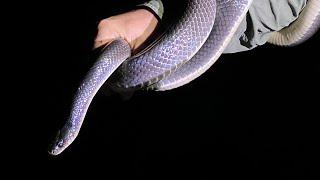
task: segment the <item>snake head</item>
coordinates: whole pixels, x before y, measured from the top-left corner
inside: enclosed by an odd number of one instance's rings
[[[62,152],[73,142],[75,138],[74,133],[68,128],[64,127],[60,130],[59,130],[52,144],[50,145],[49,150],[49,154],[54,155],[58,155]]]

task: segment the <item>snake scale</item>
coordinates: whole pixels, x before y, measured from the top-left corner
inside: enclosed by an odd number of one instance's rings
[[[65,124],[59,131],[52,145],[50,146],[49,153],[53,155],[57,155],[64,151],[76,138],[84,121],[86,113],[95,95],[105,82],[109,83],[109,86],[120,92],[125,91],[131,91],[141,89],[147,89],[163,91],[168,90],[182,86],[190,82],[198,77],[211,67],[220,56],[230,41],[237,29],[240,23],[246,15],[253,0],[188,0],[186,8],[183,15],[150,50],[137,57],[131,58],[131,50],[129,45],[124,39],[117,39],[103,49],[100,55],[93,66],[89,71],[79,87],[73,101],[70,114]],[[320,23],[320,0],[309,0],[303,11],[297,20],[287,28],[275,33],[268,42],[278,45],[285,46],[295,45],[301,43],[309,38],[319,29]]]

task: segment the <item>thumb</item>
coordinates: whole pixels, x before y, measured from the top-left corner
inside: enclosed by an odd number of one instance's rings
[[[109,43],[117,38],[121,37],[120,36],[118,32],[109,24],[111,23],[106,23],[106,21],[101,21],[98,27],[98,32],[94,41],[94,49]]]
[[[108,39],[104,40],[98,41],[95,40],[94,42],[93,49],[95,49],[101,47],[101,46],[110,44],[114,39]]]

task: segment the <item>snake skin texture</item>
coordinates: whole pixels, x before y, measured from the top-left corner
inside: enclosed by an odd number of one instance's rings
[[[79,87],[73,102],[70,116],[63,128],[59,131],[57,136],[55,140],[50,149],[49,154],[56,155],[60,153],[73,142],[76,137],[77,137],[90,104],[95,95],[100,88],[109,77],[126,59],[130,57],[131,51],[129,44],[125,40],[119,39],[114,41],[103,51],[98,60],[89,71],[83,82]]]
[[[212,31],[209,37],[205,43],[193,58],[184,64],[176,71],[159,82],[149,88],[150,89],[159,90],[161,91],[168,90],[179,87],[188,83],[198,77],[211,67],[214,63],[220,56],[230,41],[237,28],[248,10],[252,0],[239,0],[235,1],[217,0],[217,13],[215,23]]]
[[[212,29],[214,23],[216,11],[216,0],[189,0],[186,10],[183,16],[176,25],[173,26],[158,44],[146,53],[134,59],[127,61],[119,68],[117,78],[110,83],[115,84],[116,88],[141,88],[152,84],[160,80],[178,68],[185,62],[191,58],[200,48],[208,37]]]
[[[59,132],[55,140],[49,150],[49,154],[57,155],[64,151],[76,138],[82,125],[87,111],[95,95],[104,83],[108,80],[109,87],[121,91],[141,89],[168,90],[184,85],[195,79],[208,70],[221,54],[227,46],[240,23],[245,18],[250,5],[253,0],[188,0],[188,5],[181,19],[174,25],[169,30],[156,45],[145,53],[135,58],[130,58],[131,54],[131,50],[129,45],[125,40],[119,39],[114,41],[104,49],[94,65],[89,71],[87,75],[78,89],[73,102],[70,115],[66,123]],[[320,27],[320,9],[315,7],[319,7],[319,0],[309,0],[314,3],[313,10],[306,12],[306,17],[316,17],[307,29],[303,29],[305,36],[302,36],[302,41],[308,38]],[[114,73],[110,80],[109,78]]]

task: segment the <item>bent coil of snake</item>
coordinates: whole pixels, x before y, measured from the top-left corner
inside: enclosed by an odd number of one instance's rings
[[[104,48],[99,58],[90,70],[78,89],[73,102],[70,115],[66,123],[59,131],[56,138],[49,151],[50,154],[55,155],[59,154],[67,148],[75,139],[79,132],[92,99],[104,83],[108,80],[111,75],[116,74],[108,81],[109,85],[118,91],[131,91],[139,89],[149,89],[161,91],[168,90],[182,86],[197,78],[211,67],[219,57],[227,46],[247,12],[253,0],[188,0],[188,4],[181,19],[170,28],[157,44],[143,54],[137,57],[131,58],[131,51],[127,42],[122,39],[115,40],[111,44]],[[284,46],[295,45],[301,43],[309,38],[319,29],[320,23],[320,0],[309,0],[303,11],[295,22],[288,27],[278,32],[275,32],[269,41],[274,44]]]

